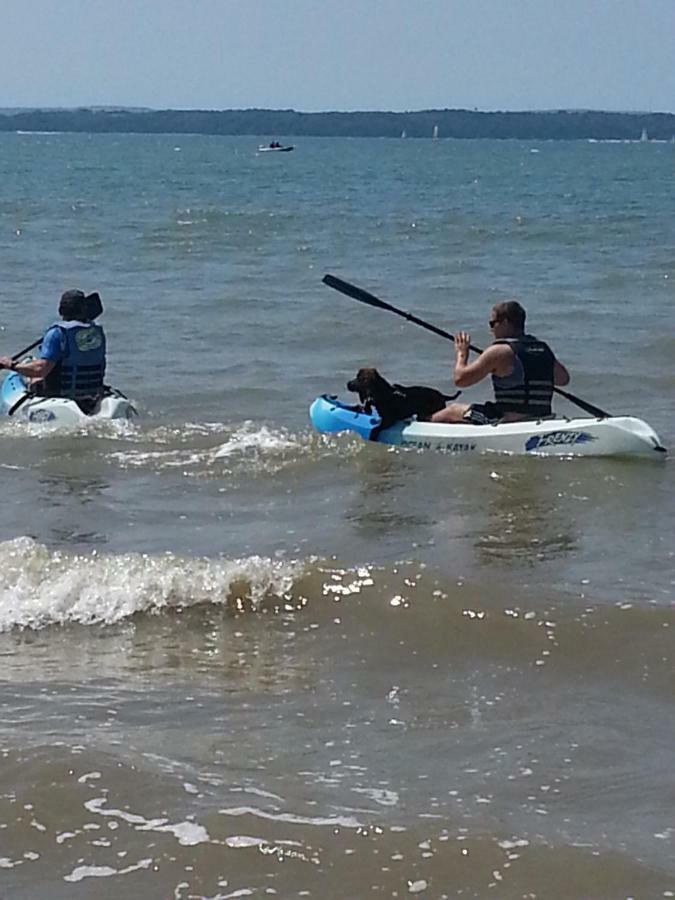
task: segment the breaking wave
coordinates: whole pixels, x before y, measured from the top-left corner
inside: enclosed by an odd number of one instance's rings
[[[62,456],[99,457],[122,470],[167,471],[179,469],[186,475],[197,477],[244,471],[273,474],[290,465],[335,456],[337,451],[341,456],[355,454],[364,447],[358,439],[343,438],[338,443],[333,436],[321,435],[307,428],[296,431],[280,426],[246,420],[238,423],[206,422],[190,422],[171,425],[150,426],[133,422],[88,422],[83,426],[56,429],[34,424],[17,422],[0,423],[0,435],[5,438],[38,440],[62,451]],[[20,469],[26,466],[22,464],[15,467]]]
[[[298,435],[281,428],[274,428],[248,421],[237,426],[195,425],[183,427],[179,430],[161,429],[142,435],[143,447],[134,446],[107,454],[109,458],[124,468],[143,468],[158,469],[181,468],[199,474],[237,467],[251,467],[259,471],[275,471],[287,464],[310,454],[323,445],[321,437],[307,433]]]
[[[154,613],[206,603],[223,604],[236,611],[258,607],[265,602],[280,605],[288,600],[291,589],[303,569],[303,563],[281,561],[255,556],[240,559],[218,560],[179,557],[171,553],[156,555],[130,553],[105,555],[95,552],[85,555],[70,554],[50,549],[28,537],[20,537],[0,544],[0,633],[15,628],[39,628],[70,623],[91,624],[111,624],[140,613]]]
[[[79,554],[50,548],[26,536],[0,543],[0,632],[68,625],[110,625],[134,618],[175,612],[200,614],[198,608],[221,608],[227,615],[254,614],[298,615],[311,608],[312,625],[355,629],[351,635],[377,635],[377,646],[398,655],[405,644],[422,653],[436,652],[457,662],[462,659],[503,664],[522,664],[537,670],[628,678],[647,677],[646,658],[650,659],[648,677],[653,691],[672,691],[670,635],[675,623],[675,609],[604,598],[592,599],[586,592],[576,596],[551,589],[544,595],[521,584],[454,581],[416,561],[341,567],[336,560],[270,558],[256,555],[240,558],[198,558],[166,553]]]

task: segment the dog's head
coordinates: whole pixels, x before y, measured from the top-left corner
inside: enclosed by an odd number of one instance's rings
[[[372,395],[373,391],[377,391],[378,386],[386,385],[385,381],[376,369],[371,367],[365,367],[359,369],[355,377],[346,384],[348,390],[359,394],[362,400],[366,397]]]

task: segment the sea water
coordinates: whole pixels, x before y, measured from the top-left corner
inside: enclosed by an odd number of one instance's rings
[[[434,897],[658,897],[675,895],[674,763],[675,465],[665,462],[442,456],[368,445],[351,436],[319,436],[308,425],[307,407],[319,392],[346,394],[345,383],[360,365],[375,365],[388,379],[452,390],[453,345],[388,313],[352,301],[320,283],[329,271],[451,332],[468,329],[475,344],[487,344],[490,306],[514,296],[527,308],[529,330],[550,341],[573,375],[570,390],[598,406],[647,419],[667,446],[675,445],[675,153],[669,144],[303,139],[290,154],[257,154],[258,137],[2,134],[0,138],[1,352],[12,353],[36,339],[55,317],[60,293],[69,287],[101,292],[109,349],[108,380],[135,400],[138,422],[62,432],[11,422],[0,425],[0,703],[0,897],[27,898]],[[486,384],[464,392],[463,400],[486,399]]]

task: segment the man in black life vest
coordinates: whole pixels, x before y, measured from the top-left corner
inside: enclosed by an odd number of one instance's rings
[[[548,345],[525,332],[525,309],[516,301],[505,301],[493,307],[489,322],[494,338],[493,343],[473,361],[469,362],[470,334],[460,331],[455,338],[456,359],[454,369],[454,383],[461,388],[472,386],[491,375],[495,397],[494,401],[472,404],[453,403],[433,415],[432,421],[448,423],[492,424],[542,418],[552,414],[551,403],[554,386],[568,385],[570,378],[567,369],[555,357]]]
[[[32,392],[44,396],[62,397],[75,400],[84,408],[94,405],[103,393],[106,362],[106,341],[103,329],[92,321],[103,311],[98,294],[86,296],[82,291],[70,290],[63,293],[59,306],[60,321],[51,326],[44,335],[37,359],[14,363],[10,357],[0,357],[0,368],[10,369],[30,380]]]

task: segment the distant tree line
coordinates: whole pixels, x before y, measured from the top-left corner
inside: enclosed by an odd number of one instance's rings
[[[563,110],[536,112],[485,112],[457,109],[444,109],[409,112],[380,112],[376,111],[304,113],[291,110],[145,110],[80,108],[71,110],[45,109],[6,111],[0,114],[0,131],[26,131],[108,133],[193,133],[227,135],[265,135],[341,137],[400,137],[403,131],[408,138],[431,138],[437,128],[439,138],[481,138],[547,140],[597,139],[638,140],[645,129],[650,139],[670,140],[675,134],[675,114]]]

